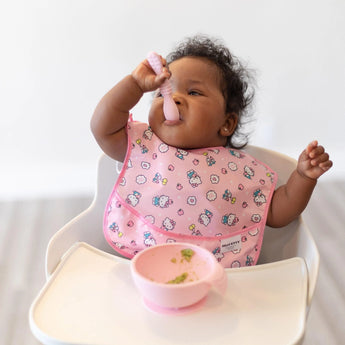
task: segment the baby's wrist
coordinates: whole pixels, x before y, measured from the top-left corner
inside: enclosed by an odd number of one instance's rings
[[[304,173],[304,172],[297,168],[296,170],[296,174],[301,178],[308,182],[316,184],[317,182],[317,178],[314,178],[310,177]]]
[[[136,88],[136,91],[141,93],[142,96],[144,94],[144,92],[141,86],[140,85],[140,84],[136,78],[133,74],[133,73],[129,75],[128,74],[128,79],[129,77],[132,81],[132,82]]]

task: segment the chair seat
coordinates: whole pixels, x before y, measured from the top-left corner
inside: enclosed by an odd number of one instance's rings
[[[35,336],[44,344],[60,345],[65,344],[146,344],[155,345],[202,344],[275,344],[298,344],[303,337],[305,326],[308,276],[306,265],[303,259],[298,257],[272,263],[238,269],[227,269],[228,281],[228,288],[224,296],[220,296],[215,290],[211,290],[203,305],[193,311],[178,315],[161,314],[150,310],[145,306],[132,281],[130,270],[130,261],[101,251],[81,241],[72,246],[37,296],[30,309],[30,327]]]

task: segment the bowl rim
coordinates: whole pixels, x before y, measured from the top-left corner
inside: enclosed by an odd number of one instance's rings
[[[139,277],[145,281],[150,283],[156,286],[163,286],[169,289],[179,289],[200,284],[205,283],[212,285],[209,279],[217,268],[217,265],[221,265],[210,251],[203,247],[193,244],[185,242],[175,242],[173,243],[166,243],[160,244],[146,248],[141,251],[134,256],[131,260],[131,269],[132,275],[136,274]],[[206,252],[206,253],[211,259],[214,264],[214,270],[210,270],[206,276],[195,281],[189,282],[184,283],[186,284],[170,284],[159,282],[154,281],[146,277],[139,272],[136,267],[136,264],[142,255],[145,255],[148,251],[157,249],[159,247],[163,247],[166,246],[182,246],[196,248]]]

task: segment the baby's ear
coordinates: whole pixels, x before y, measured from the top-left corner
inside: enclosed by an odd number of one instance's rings
[[[237,127],[238,121],[238,115],[235,113],[229,113],[227,114],[226,115],[226,119],[222,126],[220,130],[220,134],[223,136],[230,136],[233,134]]]

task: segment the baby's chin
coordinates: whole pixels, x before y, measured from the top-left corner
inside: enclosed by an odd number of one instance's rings
[[[155,133],[160,140],[164,143],[173,148],[187,150],[192,148],[184,142],[181,138],[176,138],[176,136],[171,136],[166,134],[168,133]]]
[[[183,122],[180,120],[165,120],[164,123],[166,126],[177,126],[181,124]]]

